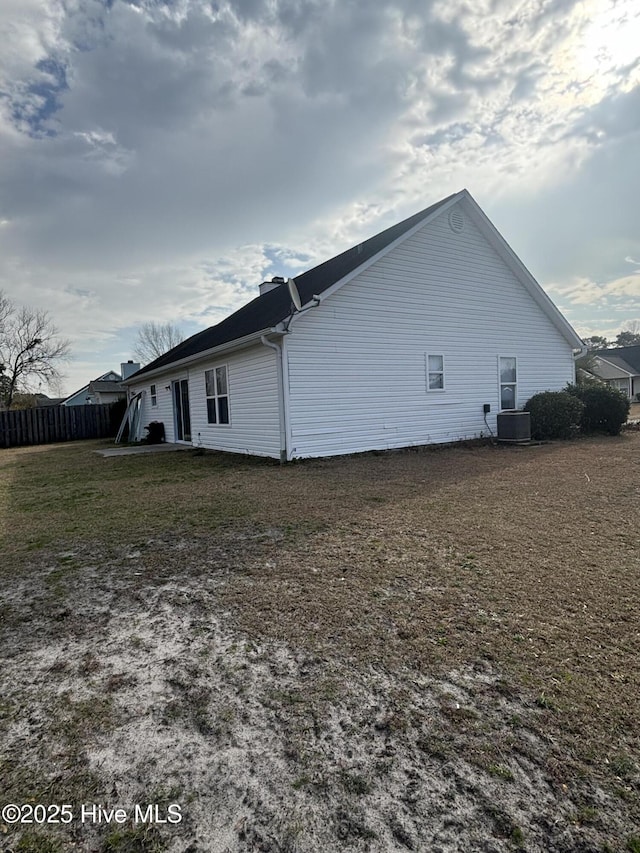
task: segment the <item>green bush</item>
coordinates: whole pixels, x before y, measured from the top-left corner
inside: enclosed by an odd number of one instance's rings
[[[584,403],[584,409],[580,424],[581,430],[585,433],[603,432],[612,435],[619,434],[628,417],[630,409],[630,401],[622,392],[603,384],[592,384],[588,385],[568,385],[566,391]]]
[[[530,412],[532,438],[537,440],[564,439],[570,438],[578,432],[584,407],[581,401],[575,396],[565,391],[545,391],[537,394],[530,398],[524,406],[524,410]]]

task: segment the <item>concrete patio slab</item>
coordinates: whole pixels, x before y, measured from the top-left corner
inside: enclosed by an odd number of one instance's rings
[[[142,444],[138,446],[130,446],[106,448],[94,451],[95,453],[104,457],[108,457],[132,455],[146,453],[152,453],[176,451],[193,450],[193,445],[170,443],[161,443],[152,445]]]

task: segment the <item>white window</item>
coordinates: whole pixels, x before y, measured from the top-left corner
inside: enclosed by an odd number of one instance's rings
[[[511,410],[517,408],[517,362],[516,357],[499,357],[499,376],[500,398],[500,406],[501,410]]]
[[[155,384],[151,384],[150,388],[151,406],[153,407],[157,406],[157,388]]]
[[[207,406],[208,424],[230,424],[227,367],[228,366],[224,365],[205,371],[205,382]]]
[[[619,378],[617,379],[606,380],[606,384],[615,389],[623,393],[628,396],[629,394],[629,379],[621,379]]]
[[[427,354],[427,391],[443,391],[445,388],[444,365],[444,357],[440,354]]]

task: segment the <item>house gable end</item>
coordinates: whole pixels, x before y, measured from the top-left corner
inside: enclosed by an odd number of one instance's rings
[[[605,358],[601,356],[597,356],[595,360],[595,369],[601,378],[606,379],[623,378],[636,375],[638,374],[622,359],[617,359]]]
[[[640,346],[634,346],[600,350],[593,353],[596,357],[623,370],[631,375],[640,375]]]
[[[546,314],[553,324],[574,349],[584,351],[584,343],[534,277],[511,248],[490,220],[468,192],[463,190],[464,198],[463,208],[501,259],[516,277],[542,311]]]
[[[585,348],[583,342],[552,301],[510,247],[478,205],[468,191],[464,189],[458,193],[445,199],[413,217],[401,224],[407,226],[392,240],[387,242],[376,252],[348,271],[345,275],[319,294],[321,302],[329,298],[349,282],[397,248],[431,223],[448,212],[449,226],[452,231],[460,233],[464,228],[464,220],[465,214],[474,223],[488,243],[562,335],[577,351]],[[301,291],[303,303],[311,299],[311,293]]]
[[[539,390],[559,390],[574,380],[573,345],[532,297],[528,289],[464,208],[454,204],[360,271],[315,309],[298,316],[284,340],[289,398],[288,458],[319,456],[452,441],[496,432],[496,414],[502,409],[501,359],[511,359],[517,367],[514,380],[516,409]]]
[[[449,197],[400,224],[405,228],[399,229],[396,237],[391,228],[382,233],[388,236],[386,240],[378,240],[379,249],[375,243],[371,245],[367,255],[356,265],[345,265],[345,273],[328,287],[323,290],[319,290],[320,302],[324,301],[354,278],[379,261],[451,207],[462,198],[466,190]],[[303,297],[302,293],[303,303],[311,300],[313,296],[306,292]],[[348,252],[352,253],[359,247],[355,247]]]

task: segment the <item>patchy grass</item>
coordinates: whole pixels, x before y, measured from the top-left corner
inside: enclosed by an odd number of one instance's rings
[[[179,825],[26,829],[0,826],[0,849],[47,850],[226,850],[427,849],[480,849],[486,839],[498,850],[635,850],[640,817],[639,739],[640,643],[636,616],[640,593],[638,471],[640,434],[524,448],[486,446],[437,448],[281,465],[218,454],[169,453],[103,459],[92,452],[101,442],[0,451],[0,530],[2,537],[0,650],[5,657],[0,698],[0,775],[6,802],[97,802],[128,807],[137,802],[181,802],[185,818]]]
[[[9,556],[38,551],[44,547],[57,547],[68,541],[80,542],[119,537],[122,528],[143,530],[145,535],[170,530],[206,529],[252,517],[257,505],[245,480],[248,475],[273,470],[273,464],[218,454],[194,456],[195,452],[167,453],[147,457],[141,454],[107,459],[92,452],[106,444],[103,440],[49,446],[49,453],[40,447],[3,450],[0,457],[0,506],[4,506],[1,530]],[[212,488],[214,480],[220,478],[223,489]]]
[[[161,853],[166,849],[166,845],[157,829],[146,826],[144,827],[137,827],[119,828],[109,833],[104,839],[100,849],[100,853]]]

